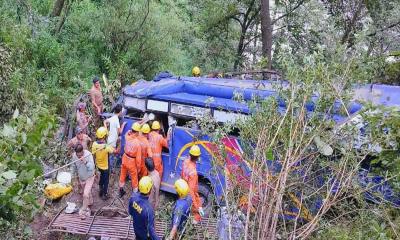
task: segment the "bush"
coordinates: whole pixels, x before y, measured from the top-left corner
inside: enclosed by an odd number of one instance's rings
[[[29,117],[25,115],[19,115],[19,111],[15,110],[12,120],[6,124],[1,129],[0,146],[0,150],[2,157],[0,161],[0,201],[2,205],[0,209],[0,228],[2,232],[7,232],[7,228],[13,224],[21,220],[21,224],[25,221],[31,219],[37,208],[36,194],[38,190],[38,183],[35,177],[39,176],[42,172],[41,160],[47,153],[46,147],[52,138],[52,134],[56,126],[54,115],[44,108],[38,106],[30,112],[32,113]]]

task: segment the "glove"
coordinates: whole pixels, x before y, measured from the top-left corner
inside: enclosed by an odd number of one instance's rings
[[[198,210],[201,217],[203,217],[205,215],[204,211],[202,207],[201,206]]]

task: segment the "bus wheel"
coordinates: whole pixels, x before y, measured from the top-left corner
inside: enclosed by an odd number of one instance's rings
[[[198,191],[200,198],[201,204],[205,214],[204,218],[205,217],[209,217],[210,213],[211,214],[213,199],[213,192],[210,186],[205,183],[201,182],[200,182],[198,186]]]

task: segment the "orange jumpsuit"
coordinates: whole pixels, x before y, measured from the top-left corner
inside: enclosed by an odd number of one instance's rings
[[[161,155],[162,149],[163,147],[168,148],[168,146],[167,139],[162,136],[162,135],[155,131],[153,131],[149,133],[149,142],[152,149],[154,165],[160,176],[160,179],[162,179],[163,168]]]
[[[192,204],[192,212],[196,221],[200,221],[201,217],[199,213],[199,209],[201,206],[200,197],[198,191],[198,176],[196,168],[196,162],[190,160],[189,156],[183,163],[182,168],[181,177],[188,183],[193,203]]]
[[[138,170],[136,164],[136,162],[141,162],[142,155],[140,143],[136,136],[128,133],[125,137],[126,141],[124,149],[124,154],[122,158],[122,162],[120,178],[120,187],[124,185],[126,180],[127,173],[129,172],[129,174],[131,178],[132,184],[131,182],[132,186],[133,189],[138,188]]]
[[[149,141],[148,142],[147,136],[141,134],[136,138],[138,139],[141,146],[141,161],[136,161],[137,166],[138,170],[139,179],[144,176],[147,176],[148,174],[147,168],[146,168],[144,159],[148,157],[153,157],[153,156]]]

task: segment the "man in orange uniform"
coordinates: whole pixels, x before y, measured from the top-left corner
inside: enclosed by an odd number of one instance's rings
[[[198,191],[198,176],[196,166],[196,162],[201,154],[200,149],[198,145],[193,145],[190,149],[189,153],[190,157],[183,162],[182,167],[181,177],[187,182],[189,186],[190,192],[193,202],[192,207],[192,211],[194,218],[193,224],[197,224],[201,220],[201,216],[204,216],[204,212],[202,208]]]
[[[127,173],[129,173],[131,180],[132,187],[134,192],[137,192],[138,186],[138,170],[136,163],[142,161],[142,157],[141,146],[138,138],[138,134],[140,130],[140,124],[136,122],[132,126],[132,130],[127,133],[125,137],[125,141],[124,154],[122,158],[121,172],[120,177],[119,188],[120,186],[119,192],[119,196],[122,197],[126,193],[123,188],[125,184]]]
[[[154,165],[160,176],[160,179],[162,179],[163,168],[161,155],[162,149],[163,147],[168,148],[168,144],[167,139],[162,136],[159,132],[160,128],[160,124],[157,120],[152,123],[152,130],[149,134],[149,142],[152,149]]]
[[[141,152],[142,156],[140,162],[135,162],[137,163],[139,179],[143,177],[148,175],[148,172],[145,165],[145,161],[144,160],[148,157],[152,158],[154,156],[153,155],[150,144],[148,140],[148,136],[150,132],[150,126],[147,124],[143,124],[141,128],[141,134],[139,134],[138,139],[140,143],[141,147]]]

